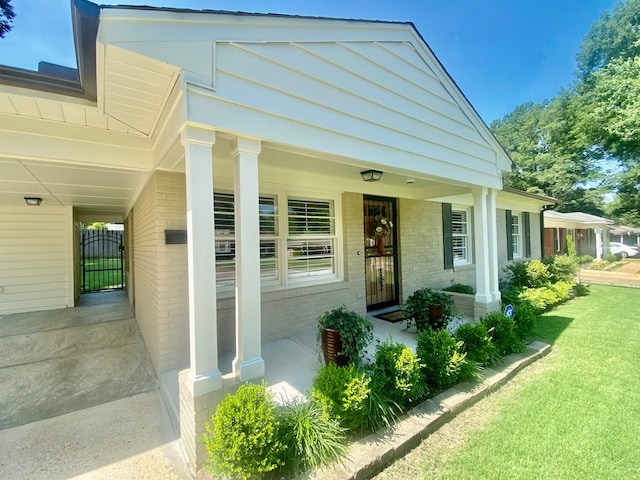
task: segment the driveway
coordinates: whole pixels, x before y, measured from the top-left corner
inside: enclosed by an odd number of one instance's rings
[[[602,271],[585,269],[581,269],[579,273],[580,281],[584,283],[593,283],[615,285],[623,286],[640,287],[640,259],[626,259],[624,265],[613,271]]]

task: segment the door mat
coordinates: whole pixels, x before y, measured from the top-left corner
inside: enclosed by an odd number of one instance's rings
[[[404,314],[402,310],[398,310],[378,315],[375,315],[376,319],[377,318],[394,323],[396,323],[405,320]]]

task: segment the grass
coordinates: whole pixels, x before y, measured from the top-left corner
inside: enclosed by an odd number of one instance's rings
[[[415,450],[379,475],[378,479],[565,479],[607,479],[640,478],[640,421],[640,339],[640,320],[638,313],[640,290],[622,287],[594,286],[589,296],[576,299],[540,317],[536,334],[540,339],[553,344],[553,350],[548,356],[529,367],[503,388],[472,407],[427,439]]]
[[[84,275],[83,292],[96,291],[113,288],[122,288],[123,282],[120,258],[86,258],[84,265]]]

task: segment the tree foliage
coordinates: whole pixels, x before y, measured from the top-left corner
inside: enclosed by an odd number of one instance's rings
[[[526,191],[551,195],[559,199],[561,211],[579,210],[601,216],[604,211],[620,223],[640,225],[640,0],[628,0],[617,3],[612,12],[604,12],[586,34],[577,57],[577,79],[575,84],[564,90],[555,98],[538,104],[528,103],[520,106],[502,119],[491,123],[492,131],[510,154],[514,162],[514,171],[505,178],[506,184]],[[602,195],[609,189],[616,193],[616,199],[603,210]]]
[[[11,4],[11,0],[0,0],[0,38],[4,38],[6,34],[12,29],[12,22],[15,17],[15,13],[12,5]]]

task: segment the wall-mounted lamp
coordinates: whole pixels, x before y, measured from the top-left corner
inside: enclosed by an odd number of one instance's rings
[[[374,170],[367,170],[360,172],[362,177],[362,179],[366,182],[372,182],[379,181],[381,178],[383,173],[382,171]]]
[[[32,206],[39,206],[42,202],[42,198],[38,197],[24,197],[24,199],[27,205]]]

